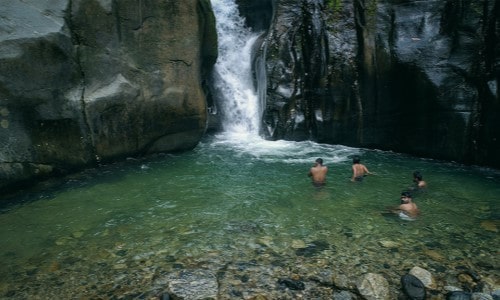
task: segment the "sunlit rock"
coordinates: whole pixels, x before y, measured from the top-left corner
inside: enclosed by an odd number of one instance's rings
[[[168,288],[171,295],[175,297],[175,299],[197,300],[208,299],[217,299],[218,286],[216,276],[211,271],[203,270],[194,270],[192,271],[183,271],[173,275],[168,282]]]
[[[434,289],[436,288],[436,284],[434,279],[431,273],[428,271],[420,267],[416,266],[409,271],[409,273],[417,278],[423,283],[426,288]]]
[[[357,284],[357,288],[359,292],[365,299],[370,300],[377,300],[390,299],[389,290],[389,285],[386,279],[382,275],[373,273],[369,273],[364,275]]]

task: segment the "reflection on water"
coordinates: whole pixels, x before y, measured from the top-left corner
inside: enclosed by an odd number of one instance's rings
[[[339,269],[355,276],[368,272],[377,272],[381,268],[397,282],[402,272],[416,265],[444,274],[458,265],[466,265],[487,277],[498,278],[498,235],[499,217],[500,174],[496,171],[414,158],[398,154],[303,142],[272,142],[246,137],[239,140],[222,135],[208,138],[191,152],[111,165],[72,176],[56,189],[28,193],[16,200],[19,204],[5,206],[0,216],[0,256],[2,260],[0,294],[21,299],[29,295],[44,298],[48,295],[96,296],[111,291],[115,294],[158,289],[152,275],[205,264],[214,269],[239,261],[252,261],[265,269],[280,261],[280,266],[303,264]],[[421,218],[413,223],[382,214],[386,207],[398,204],[400,192],[411,185],[413,170],[421,170],[429,186],[428,190],[417,194],[415,200],[422,212]],[[322,190],[312,187],[307,171],[317,157],[322,157],[329,168],[328,183]],[[378,175],[368,177],[361,183],[350,182],[351,158],[354,154],[361,155],[363,163]],[[325,246],[321,248],[310,248],[311,243]]]

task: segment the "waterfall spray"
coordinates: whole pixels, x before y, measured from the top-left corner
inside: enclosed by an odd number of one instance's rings
[[[260,113],[258,96],[252,79],[252,48],[259,34],[252,33],[250,29],[245,26],[245,20],[240,15],[234,0],[212,0],[213,9],[215,14],[219,45],[219,56],[215,66],[213,86],[221,114],[222,125],[225,132],[242,136],[258,136],[260,128]]]

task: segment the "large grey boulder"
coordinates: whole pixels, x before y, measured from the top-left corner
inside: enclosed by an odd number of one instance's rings
[[[43,175],[61,173],[96,163],[139,154],[190,149],[196,145],[205,131],[207,116],[203,81],[217,58],[217,41],[214,18],[209,0],[168,1],[52,0],[5,0],[0,7],[0,189]]]

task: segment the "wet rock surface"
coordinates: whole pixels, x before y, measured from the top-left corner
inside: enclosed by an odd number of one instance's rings
[[[498,119],[493,116],[500,112],[498,88],[499,76],[498,53],[500,4],[495,1],[464,2],[451,0],[445,1],[304,1],[277,1],[274,8],[275,15],[266,39],[267,103],[263,121],[265,134],[275,139],[305,140],[310,139],[322,142],[382,148],[429,157],[450,159],[464,162],[500,166],[496,151],[500,146]]]

